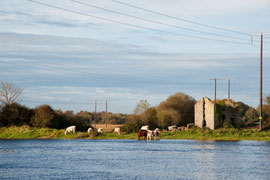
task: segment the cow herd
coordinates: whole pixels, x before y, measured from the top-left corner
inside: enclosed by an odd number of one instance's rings
[[[138,133],[137,134],[137,138],[139,141],[140,137],[144,137],[144,139],[151,140],[152,140],[152,136],[155,140],[160,139],[160,131],[157,127],[155,130],[149,130],[149,126],[147,124],[146,126],[142,126]]]
[[[76,126],[69,126],[71,127],[67,127],[64,133],[66,135],[71,132],[75,133],[76,129]],[[116,134],[120,135],[120,128],[115,128],[114,131],[114,133],[118,133]],[[89,133],[93,132],[93,128],[89,127],[91,128],[88,128],[87,133]],[[99,133],[103,133],[103,129],[102,128],[98,128],[97,131]]]
[[[160,131],[157,127],[155,130],[149,130],[149,126],[147,125],[144,126],[143,125],[137,134],[137,138],[139,141],[140,137],[144,137],[144,139],[151,140],[152,140],[153,137],[155,140],[160,139]],[[184,126],[178,127],[176,125],[168,127],[168,131],[176,131],[174,130],[182,131],[190,128],[195,124],[191,123],[187,125],[187,127]],[[76,129],[76,126],[69,126],[71,127],[67,127],[64,133],[66,135],[71,132],[75,133]],[[119,136],[120,134],[120,128],[115,128],[113,132],[118,134]],[[87,133],[91,133],[93,130],[94,129],[90,127],[89,129],[88,127]],[[103,133],[103,129],[102,128],[98,128],[97,131],[99,133]]]

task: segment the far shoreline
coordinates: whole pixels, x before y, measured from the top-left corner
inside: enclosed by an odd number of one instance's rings
[[[46,140],[53,139],[61,139],[65,140],[76,139],[82,139],[97,140],[108,139],[112,140],[121,139],[130,139],[137,140],[137,133],[130,133],[130,134],[122,132],[121,135],[114,134],[113,132],[105,132],[101,134],[95,134],[84,132],[76,132],[75,134],[71,133],[65,136],[63,129],[59,129],[39,128],[27,126],[13,126],[9,127],[4,127],[0,128],[0,140],[10,140],[31,139],[35,139],[39,140],[42,139]],[[270,141],[270,131],[262,131],[260,132],[256,129],[237,129],[231,128],[229,129],[205,130],[198,128],[192,128],[185,131],[162,131],[160,139],[163,140],[185,140],[208,141],[262,141]],[[143,140],[143,138],[140,139]]]

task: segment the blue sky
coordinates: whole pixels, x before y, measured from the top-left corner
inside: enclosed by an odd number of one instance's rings
[[[169,96],[177,92],[183,92],[193,97],[197,100],[204,96],[214,98],[214,86],[212,78],[231,78],[231,97],[236,101],[242,101],[254,107],[259,104],[259,47],[259,37],[254,36],[252,47],[249,34],[264,32],[270,32],[270,0],[191,0],[187,1],[173,0],[140,0],[136,1],[126,0],[118,0],[123,2],[171,16],[195,22],[246,33],[242,34],[230,32],[198,25],[162,16],[123,5],[110,0],[77,0],[88,4],[137,17],[142,19],[133,18],[87,6],[68,0],[44,0],[40,2],[82,13],[138,26],[154,29],[150,30],[115,23],[56,9],[38,4],[25,0],[0,0],[0,80],[11,82],[23,88],[24,92],[21,103],[30,107],[34,107],[41,104],[50,104],[54,109],[71,110],[77,112],[81,110],[93,111],[95,98],[98,102],[98,111],[104,111],[106,98],[109,104],[109,111],[125,113],[131,113],[139,100],[146,99],[154,107]],[[270,94],[270,61],[270,35],[265,35],[264,52],[264,96]],[[217,97],[222,99],[227,97],[227,80],[218,81]],[[181,36],[180,34],[234,42],[228,43]],[[185,28],[207,32],[202,33],[180,29]],[[149,22],[141,19],[153,21],[158,23]],[[221,35],[221,36],[210,35],[209,33]]]

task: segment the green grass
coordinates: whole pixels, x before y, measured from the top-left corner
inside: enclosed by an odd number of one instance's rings
[[[19,127],[14,126],[10,127],[6,127],[0,128],[0,139],[137,139],[137,133],[126,134],[128,133],[122,133],[119,135],[112,133],[105,133],[96,135],[92,135],[85,132],[76,132],[75,134],[71,133],[66,136],[64,134],[64,130],[51,129],[47,128],[38,128],[26,126],[21,126]],[[187,131],[177,132],[179,131],[173,132],[166,132],[168,131],[161,132],[161,139],[182,139],[205,140],[226,140],[230,141],[239,140],[257,140],[270,141],[270,131],[264,131],[260,132],[255,129],[242,129],[238,130],[233,128],[229,129],[208,130],[208,129],[204,130],[199,128],[193,128]]]

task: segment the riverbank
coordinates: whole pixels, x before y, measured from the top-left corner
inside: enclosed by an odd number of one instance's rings
[[[126,134],[128,133],[121,133],[121,135],[114,134],[109,132],[101,134],[95,135],[97,134],[89,134],[85,132],[77,132],[74,134],[68,134],[66,137],[64,134],[64,130],[53,129],[45,128],[38,128],[26,126],[21,126],[19,127],[14,126],[10,127],[6,127],[0,128],[0,139],[137,139],[137,133]],[[270,131],[264,131],[260,132],[256,129],[232,129],[234,128],[228,129],[219,129],[214,131],[210,130],[203,130],[199,128],[194,128],[185,131],[177,132],[169,132],[165,131],[161,133],[161,139],[181,139],[204,140],[226,140],[230,141],[243,140],[253,140],[266,141],[270,141]]]

